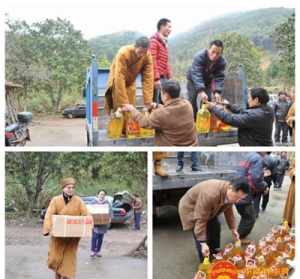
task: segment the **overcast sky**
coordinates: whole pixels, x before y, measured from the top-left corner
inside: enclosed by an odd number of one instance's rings
[[[41,21],[47,18],[54,18],[58,17],[65,18],[71,21],[76,28],[82,31],[84,38],[89,39],[98,35],[127,30],[139,31],[147,35],[152,34],[155,30],[157,21],[162,17],[166,17],[172,19],[173,29],[172,35],[185,31],[202,22],[228,13],[274,7],[280,7],[295,8],[296,0],[252,0],[248,1],[244,0],[180,0],[151,0],[147,1],[137,0],[84,0],[80,1],[70,0],[10,0],[4,7],[5,12],[13,19],[21,19],[31,23],[35,21]]]

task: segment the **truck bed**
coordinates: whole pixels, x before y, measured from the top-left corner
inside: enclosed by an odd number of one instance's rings
[[[202,181],[210,179],[222,179],[226,180],[231,178],[235,172],[234,170],[228,170],[214,169],[205,167],[201,167],[202,171],[197,172],[193,172],[189,170],[184,170],[184,173],[176,173],[175,168],[168,171],[169,175],[167,178],[163,178],[156,175],[153,176],[153,191],[166,190],[176,189],[189,188],[193,186]]]
[[[140,138],[132,139],[122,138],[115,140],[107,137],[107,129],[100,129],[98,135],[97,146],[154,146],[154,138]],[[233,131],[214,133],[202,134],[198,134],[199,146],[215,146],[223,144],[232,144],[237,142],[237,130],[231,130]]]

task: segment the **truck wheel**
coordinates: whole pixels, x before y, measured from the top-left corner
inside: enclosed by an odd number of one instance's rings
[[[72,117],[74,116],[70,113],[66,115],[68,116],[67,117],[70,119],[74,118]]]

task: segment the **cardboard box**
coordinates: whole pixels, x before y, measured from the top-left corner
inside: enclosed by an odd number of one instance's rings
[[[52,218],[52,230],[51,234],[56,237],[91,237],[94,223],[93,225],[93,220],[92,216],[77,216],[57,215],[53,215]]]
[[[109,224],[110,220],[109,205],[107,204],[94,204],[90,205],[87,205],[87,208],[90,214],[92,215],[93,219],[95,225],[104,225]]]

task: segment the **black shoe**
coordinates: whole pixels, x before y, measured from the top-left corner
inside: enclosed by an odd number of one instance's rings
[[[191,168],[193,172],[194,170],[195,172],[198,171],[202,171],[202,169],[200,167],[196,166]]]
[[[183,169],[183,165],[177,165],[176,168],[176,172],[181,172]]]

